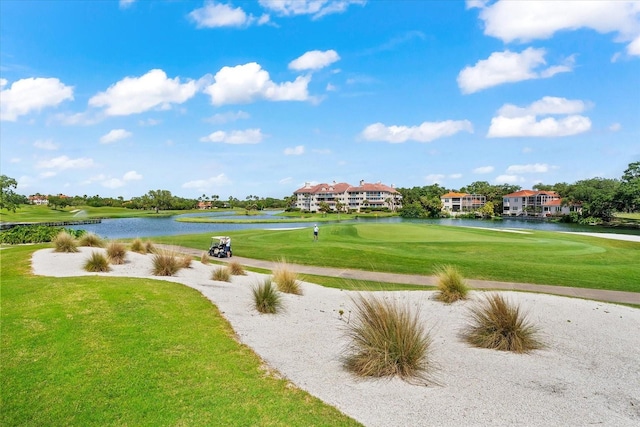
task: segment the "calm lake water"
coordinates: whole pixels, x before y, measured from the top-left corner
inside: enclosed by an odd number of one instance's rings
[[[250,229],[271,229],[301,227],[311,228],[314,224],[309,222],[293,223],[264,223],[260,224],[224,223],[189,223],[176,221],[177,218],[184,217],[204,216],[208,217],[242,219],[242,216],[232,215],[221,213],[197,213],[181,215],[165,218],[135,218],[107,219],[98,224],[88,224],[68,227],[75,229],[83,229],[108,239],[145,237],[208,233],[212,235],[221,234],[227,231]],[[439,219],[419,220],[395,217],[391,218],[364,218],[325,222],[320,224],[366,222],[395,223],[406,222],[471,227],[529,229],[551,231],[578,231],[619,233],[640,235],[640,230],[623,230],[592,226],[580,226],[573,224],[554,223],[542,221],[528,221],[511,219],[499,221],[462,219]],[[265,219],[273,219],[273,215],[279,212],[273,211],[263,215],[247,217],[248,220]]]

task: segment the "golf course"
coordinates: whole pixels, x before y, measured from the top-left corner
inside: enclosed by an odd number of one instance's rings
[[[5,247],[0,251],[2,316],[1,361],[3,424],[12,425],[239,425],[292,426],[327,425],[346,426],[358,423],[272,372],[251,349],[237,341],[232,328],[215,306],[195,290],[178,284],[156,280],[94,276],[59,278],[36,276],[31,273],[31,253],[50,244]],[[391,224],[322,224],[318,241],[314,243],[311,228],[287,230],[241,230],[226,233],[233,238],[234,256],[337,268],[430,275],[441,265],[454,265],[467,278],[640,292],[640,244],[564,233],[522,230],[516,232],[415,223]],[[207,250],[211,235],[196,234],[153,238],[154,242]]]

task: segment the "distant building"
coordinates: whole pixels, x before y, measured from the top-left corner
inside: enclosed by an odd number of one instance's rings
[[[28,198],[30,204],[35,205],[48,205],[48,196],[45,196],[38,194],[34,195],[30,195]]]
[[[203,210],[208,209],[212,209],[212,202],[208,201],[199,201],[197,205],[197,208]]]
[[[377,183],[366,183],[361,180],[358,186],[353,186],[347,183],[336,183],[335,181],[331,184],[324,183],[315,185],[305,182],[305,186],[295,191],[293,196],[296,196],[295,207],[305,211],[316,212],[320,209],[320,204],[324,202],[328,204],[331,210],[336,211],[339,203],[342,210],[350,210],[359,212],[363,208],[382,208],[386,207],[391,210],[395,210],[402,207],[401,201],[402,197],[398,191],[393,186],[388,186],[379,182]]]
[[[573,212],[581,212],[581,205],[577,203],[570,204],[564,203],[559,194],[553,191],[520,190],[503,196],[503,215],[510,216],[519,216],[523,215],[536,216],[554,216],[567,215]]]
[[[442,210],[450,213],[465,212],[472,212],[478,210],[484,206],[486,202],[486,197],[482,195],[453,192],[449,192],[440,197],[442,204]]]

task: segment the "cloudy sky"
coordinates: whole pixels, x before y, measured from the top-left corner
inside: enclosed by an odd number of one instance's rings
[[[285,197],[307,182],[378,182],[403,188],[437,183],[454,190],[477,180],[531,187],[536,183],[572,182],[591,177],[619,178],[629,163],[640,160],[640,1],[437,1],[291,0],[227,1],[52,1],[2,0],[0,5],[1,173],[17,179],[19,193],[116,196],[133,197],[159,188],[190,199],[203,195]]]

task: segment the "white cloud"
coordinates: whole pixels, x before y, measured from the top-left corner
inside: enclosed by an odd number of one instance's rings
[[[40,178],[45,178],[43,179],[51,178],[57,176],[57,172],[51,171],[47,171],[40,174],[39,175]]]
[[[531,79],[548,78],[558,73],[572,71],[573,65],[573,57],[568,58],[564,64],[541,69],[538,68],[546,64],[544,57],[546,53],[545,49],[536,49],[530,47],[519,53],[509,51],[497,52],[492,53],[488,59],[479,61],[473,66],[467,66],[458,75],[457,81],[462,93],[469,94],[491,87],[506,83],[511,83]]]
[[[303,55],[292,61],[288,65],[289,69],[298,71],[305,70],[317,70],[328,66],[338,61],[341,58],[335,50],[330,50],[324,51],[315,50],[304,53]]]
[[[636,56],[640,56],[640,36],[639,34],[627,47],[627,52],[629,55]]]
[[[575,114],[584,111],[587,107],[583,101],[552,97],[545,97],[525,107],[518,107],[507,103],[499,109],[497,116],[492,118],[487,137],[491,138],[498,137],[557,137],[574,135],[586,132],[591,129],[591,120],[587,117]],[[538,116],[559,115],[572,114],[559,119],[552,117],[546,117],[538,120]]]
[[[495,178],[494,182],[497,184],[515,184],[521,182],[525,181],[524,180],[523,178],[516,175],[508,175],[504,174],[506,175],[500,175]]]
[[[206,192],[211,190],[215,188],[223,187],[229,185],[231,182],[227,176],[223,173],[219,174],[219,175],[205,179],[189,181],[181,185],[181,187],[187,189],[194,189],[200,192]]]
[[[537,164],[517,165],[512,165],[507,168],[506,173],[509,174],[538,173],[545,173],[549,171],[550,166],[546,164],[535,163]]]
[[[490,173],[494,171],[494,167],[492,166],[484,166],[482,167],[474,168],[472,172],[478,174],[485,174]]]
[[[447,177],[449,178],[454,179],[459,179],[463,177],[463,175],[459,173],[454,173],[456,174],[451,174]]]
[[[3,89],[8,86],[8,82],[5,78],[0,81],[0,86],[2,89],[0,93],[0,120],[7,121],[16,121],[19,116],[25,115],[35,111],[39,111],[46,107],[54,107],[66,100],[73,100],[73,87],[64,85],[58,78],[27,78],[13,82],[9,89]]]
[[[242,119],[246,119],[250,118],[249,113],[240,110],[235,112],[218,113],[209,118],[205,119],[204,121],[209,123],[216,124],[222,124],[235,121]]]
[[[195,9],[187,15],[196,23],[196,28],[238,27],[246,27],[256,23],[260,25],[268,23],[270,19],[268,15],[264,15],[259,18],[249,15],[241,7],[233,8],[231,5],[218,3],[212,1],[207,3],[201,8]]]
[[[10,163],[14,164],[22,162],[20,158],[11,158],[10,161]]]
[[[212,104],[218,106],[226,104],[247,103],[262,99],[273,101],[302,101],[310,99],[307,88],[311,78],[310,76],[298,76],[295,81],[277,84],[270,80],[269,73],[261,68],[259,64],[254,62],[232,67],[224,67],[218,71],[214,77],[215,82],[204,89],[205,93],[211,96]]]
[[[155,126],[161,123],[161,120],[160,120],[149,118],[150,119],[143,120],[139,120],[138,123],[139,126]]]
[[[313,15],[312,18],[317,19],[323,16],[335,13],[342,13],[346,11],[349,6],[353,4],[360,5],[364,5],[367,0],[259,0],[260,5],[264,8],[272,11],[281,16],[304,15]]]
[[[98,123],[104,119],[101,115],[91,114],[87,112],[83,112],[79,113],[59,113],[54,115],[50,120],[50,122],[53,121],[58,122],[64,125],[81,125],[85,126],[92,125]]]
[[[136,0],[119,0],[119,6],[121,9],[125,9],[131,6]]]
[[[197,89],[196,81],[190,80],[185,83],[181,83],[179,78],[169,79],[164,71],[160,69],[154,69],[140,77],[127,77],[111,86],[105,92],[101,92],[89,99],[89,105],[95,107],[106,107],[105,114],[112,116],[129,115],[143,112],[156,108],[165,110],[171,108],[171,104],[181,104],[194,96]]]
[[[302,145],[298,145],[298,146],[291,148],[287,148],[284,150],[284,154],[287,155],[300,155],[304,154],[305,150],[304,146]]]
[[[36,168],[41,169],[55,169],[59,170],[74,169],[84,169],[89,168],[94,166],[93,159],[89,158],[80,158],[72,159],[65,155],[48,160],[39,161],[35,166]]]
[[[100,138],[100,143],[106,144],[110,143],[130,137],[132,133],[124,129],[113,129],[105,135]]]
[[[505,42],[511,42],[517,40],[522,42],[538,39],[548,39],[559,31],[587,28],[602,33],[617,33],[616,41],[624,42],[636,39],[640,34],[640,3],[634,0],[600,1],[585,0],[527,1],[507,1],[501,0],[482,8],[480,17],[484,22],[484,34],[501,39]],[[634,49],[630,44],[628,50],[631,55]]]
[[[512,104],[505,104],[498,112],[499,115],[507,117],[520,117],[530,115],[554,115],[575,114],[583,112],[588,106],[584,101],[578,100],[571,100],[564,98],[546,96],[541,99],[532,103],[526,107],[518,107]]]
[[[326,155],[330,154],[333,152],[329,149],[312,149],[312,152],[317,154]]]
[[[430,184],[440,184],[445,177],[445,175],[443,174],[430,174],[425,177],[425,181]]]
[[[129,171],[124,174],[123,179],[125,181],[141,180],[143,177],[143,176],[135,171]]]
[[[613,132],[617,132],[621,130],[622,129],[622,125],[619,123],[613,123],[609,128],[609,130]]]
[[[281,184],[287,184],[293,181],[293,178],[291,177],[286,177],[288,178],[284,178],[278,181],[280,185]]]
[[[330,83],[328,83],[325,90],[328,91],[336,91],[337,89],[338,88],[334,85]]]
[[[468,120],[456,121],[448,120],[440,122],[424,122],[418,126],[386,126],[381,123],[372,124],[366,127],[361,134],[364,139],[370,141],[382,141],[392,143],[402,143],[410,140],[420,142],[428,142],[440,138],[453,135],[462,131],[473,133],[473,126]]]
[[[33,146],[40,149],[53,151],[58,149],[60,147],[56,144],[52,142],[54,141],[50,140],[38,140],[34,142]]]
[[[200,139],[201,142],[216,142],[230,144],[256,144],[261,142],[264,137],[260,129],[249,129],[245,130],[235,130],[230,132],[220,131],[214,132],[207,136]]]

